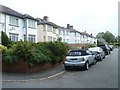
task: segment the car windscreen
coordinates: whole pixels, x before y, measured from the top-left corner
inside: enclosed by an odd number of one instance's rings
[[[103,46],[99,46],[103,49],[107,48],[104,46]]]
[[[85,54],[85,52],[81,51],[72,51],[67,55],[70,56],[84,56]]]
[[[90,51],[92,54],[97,55],[99,53],[96,51]]]

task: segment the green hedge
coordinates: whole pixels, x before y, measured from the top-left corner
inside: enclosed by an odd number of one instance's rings
[[[33,66],[34,64],[41,63],[45,63],[49,62],[56,63],[62,61],[64,57],[67,53],[68,50],[67,45],[61,42],[45,42],[33,43],[25,41],[26,42],[20,41],[17,42],[11,46],[11,48],[4,50],[6,51],[2,54],[3,62],[5,62],[9,64],[15,63],[18,60],[26,60],[29,66]]]

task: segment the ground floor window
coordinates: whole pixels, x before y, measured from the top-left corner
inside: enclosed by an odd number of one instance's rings
[[[18,41],[18,34],[13,33],[9,33],[9,37],[11,41],[16,42]]]
[[[35,40],[36,36],[34,35],[30,35],[29,33],[28,37],[28,41],[35,43]]]
[[[48,41],[52,41],[52,37],[50,36],[48,36]]]

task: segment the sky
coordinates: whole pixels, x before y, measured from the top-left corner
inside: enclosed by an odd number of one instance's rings
[[[113,35],[117,36],[118,34],[118,4],[119,0],[0,0],[0,4],[4,5],[23,14],[28,14],[36,18],[39,17],[39,18],[43,18],[43,16],[48,16],[50,21],[60,26],[66,27],[67,25],[68,24],[73,25],[73,28],[81,32],[83,32],[85,31],[90,34],[94,34],[92,35],[95,36],[100,32],[103,32],[110,31]]]

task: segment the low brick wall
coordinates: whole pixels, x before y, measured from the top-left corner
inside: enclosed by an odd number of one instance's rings
[[[71,48],[86,48],[88,46],[85,44],[69,44],[67,45]]]
[[[55,67],[57,65],[62,64],[62,62],[54,64],[52,63],[38,64],[31,67],[28,67],[26,61],[21,60],[20,59],[17,63],[13,64],[10,65],[3,62],[2,63],[2,72],[8,72],[21,73],[33,73],[45,70],[51,68]]]

